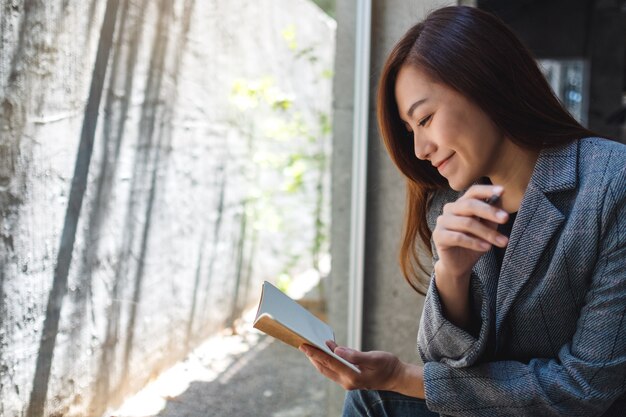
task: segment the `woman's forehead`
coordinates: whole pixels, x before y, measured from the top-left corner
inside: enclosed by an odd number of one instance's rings
[[[434,82],[430,76],[423,70],[421,68],[414,65],[403,65],[400,69],[396,78],[396,90],[399,83],[406,84],[410,84],[418,86],[425,88],[430,84]]]
[[[424,100],[428,100],[439,95],[438,90],[442,86],[436,82],[422,70],[415,66],[404,65],[400,70],[396,79],[395,87],[395,97],[400,112],[403,117],[407,116],[407,113],[413,104]]]

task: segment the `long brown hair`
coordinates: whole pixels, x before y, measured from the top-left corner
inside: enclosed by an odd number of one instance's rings
[[[398,72],[403,65],[417,66],[435,80],[459,92],[480,107],[503,133],[519,146],[537,150],[548,147],[553,147],[594,134],[578,123],[562,106],[539,69],[531,53],[502,21],[488,13],[472,7],[454,6],[435,10],[423,21],[410,28],[394,47],[387,59],[380,78],[377,100],[377,118],[383,141],[392,160],[408,181],[403,233],[399,257],[401,269],[406,280],[415,290],[422,294],[429,283],[420,280],[420,272],[425,270],[418,257],[417,235],[429,251],[431,234],[426,221],[428,196],[434,191],[448,186],[446,181],[430,163],[417,159],[414,154],[413,142],[407,138],[408,134],[399,114],[395,98],[395,85]]]

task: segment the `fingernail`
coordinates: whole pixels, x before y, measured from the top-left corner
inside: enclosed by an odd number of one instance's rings
[[[501,186],[494,186],[493,191],[495,193],[499,194],[503,191],[503,187]]]
[[[500,245],[506,245],[507,241],[508,241],[506,237],[502,236],[498,236],[496,239],[496,242]]]
[[[499,219],[503,220],[507,218],[508,214],[507,212],[503,211],[498,211],[496,215]]]

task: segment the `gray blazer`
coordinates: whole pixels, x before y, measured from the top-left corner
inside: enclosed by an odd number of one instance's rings
[[[442,315],[440,301],[435,285],[430,285],[425,301],[418,337],[418,349],[424,364],[426,403],[432,411],[454,416],[626,416],[626,145],[598,138],[586,138],[561,147],[541,152],[515,221],[500,272],[492,250],[482,256],[473,269],[471,277],[471,294],[477,330],[470,333],[455,326]],[[428,221],[432,231],[444,204],[460,197],[459,193],[449,190],[435,193],[431,201]]]

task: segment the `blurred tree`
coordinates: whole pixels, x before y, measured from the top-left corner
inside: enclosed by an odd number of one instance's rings
[[[335,16],[336,0],[314,0],[312,1],[316,4],[330,16],[335,19]]]
[[[236,79],[232,85],[231,100],[235,110],[232,126],[246,143],[250,157],[241,169],[250,187],[250,192],[242,201],[242,221],[250,220],[249,233],[256,232],[250,244],[256,246],[257,232],[273,234],[274,242],[265,241],[265,247],[277,245],[276,259],[281,258],[282,271],[279,275],[278,285],[285,291],[292,278],[308,262],[303,259],[310,257],[310,265],[321,274],[320,256],[328,252],[328,163],[330,140],[332,132],[331,115],[321,110],[302,98],[298,99],[293,91],[283,90],[279,81],[269,75],[256,79]],[[296,26],[290,25],[280,31],[286,46],[292,53],[293,62],[304,61],[314,69],[315,83],[328,82],[333,76],[333,72],[321,63],[315,46],[298,46]],[[307,251],[300,246],[306,230],[313,234]],[[239,262],[237,276],[245,264]],[[254,260],[250,258],[245,260],[249,265]],[[240,244],[245,245],[247,240],[241,240]],[[311,219],[311,223],[307,225],[307,217]],[[239,313],[234,310],[233,318]],[[303,220],[304,224],[294,224]]]

